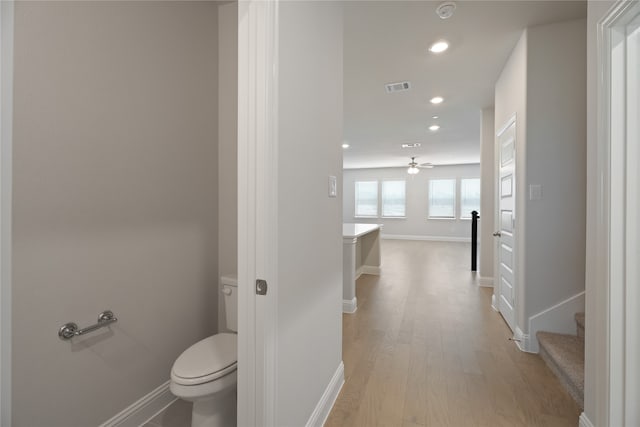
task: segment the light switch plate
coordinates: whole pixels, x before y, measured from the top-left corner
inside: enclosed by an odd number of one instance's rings
[[[542,196],[542,186],[538,184],[531,184],[529,187],[529,199],[532,200],[541,200]]]
[[[337,180],[336,176],[329,176],[329,197],[337,197]]]

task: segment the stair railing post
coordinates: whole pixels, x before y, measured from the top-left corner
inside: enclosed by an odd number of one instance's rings
[[[472,217],[471,236],[471,271],[477,271],[477,226],[479,217],[478,212],[474,210],[471,213]]]

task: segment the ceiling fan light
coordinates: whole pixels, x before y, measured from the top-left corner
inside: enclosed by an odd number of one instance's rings
[[[408,174],[414,175],[419,173],[419,168],[418,168],[416,166],[412,166],[407,169]]]

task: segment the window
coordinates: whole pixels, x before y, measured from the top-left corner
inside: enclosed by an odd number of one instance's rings
[[[360,181],[355,183],[355,217],[378,217],[378,181]]]
[[[455,218],[456,183],[455,179],[438,179],[429,181],[429,218]]]
[[[480,212],[480,179],[475,178],[473,179],[461,179],[460,212],[460,219],[470,219],[472,210]]]
[[[382,217],[405,217],[405,191],[406,183],[403,179],[402,181],[384,181],[382,184]]]

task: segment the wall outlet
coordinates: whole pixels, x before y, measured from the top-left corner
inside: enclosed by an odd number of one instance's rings
[[[337,180],[336,176],[329,176],[329,197],[333,197],[333,198],[337,197]]]

